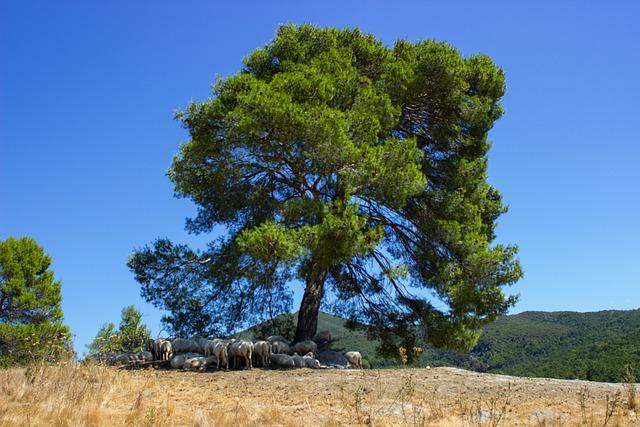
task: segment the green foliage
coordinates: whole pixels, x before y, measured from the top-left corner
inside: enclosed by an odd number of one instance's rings
[[[110,322],[102,325],[93,340],[88,344],[86,346],[90,354],[102,353],[121,352],[121,347],[116,325]]]
[[[504,316],[483,328],[483,333],[474,349],[468,353],[458,353],[426,346],[414,366],[454,366],[477,371],[531,377],[544,377],[613,382],[623,381],[629,369],[640,370],[640,310],[624,311],[605,311],[589,313],[563,312],[527,312],[516,315]],[[330,330],[335,341],[333,348],[345,351],[357,350],[367,357],[373,367],[394,367],[400,364],[397,358],[382,358],[375,353],[378,342],[368,340],[364,331],[347,329],[345,320],[322,312],[319,319],[319,330]]]
[[[506,296],[502,288],[516,282],[522,275],[514,246],[493,245],[496,218],[506,211],[498,191],[487,183],[488,132],[503,111],[499,103],[505,88],[503,72],[483,54],[466,58],[446,43],[398,41],[392,48],[357,30],[281,25],[274,40],[246,57],[243,71],[215,82],[212,99],[192,103],[176,116],[190,133],[190,140],[182,146],[168,173],[178,196],[194,200],[199,213],[186,223],[189,233],[208,233],[220,225],[227,229],[223,238],[199,252],[163,239],[134,253],[128,263],[142,287],[142,297],[171,314],[164,319],[175,333],[220,334],[291,311],[291,285],[305,285],[296,339],[313,336],[318,309],[322,303],[334,312],[350,317],[353,325],[368,324],[367,333],[379,339],[381,353],[394,353],[399,345],[412,349],[420,339],[447,348],[469,349],[477,342],[482,326],[496,319],[515,303],[515,297]]]
[[[265,339],[270,336],[277,335],[287,338],[288,340],[292,340],[296,327],[296,321],[293,315],[289,314],[284,314],[254,326],[238,336],[245,339]]]
[[[72,356],[70,329],[62,323],[63,317],[61,306],[61,282],[55,281],[53,272],[49,270],[52,260],[34,240],[25,237],[17,239],[12,237],[0,242],[0,365],[24,364],[40,361],[52,362]]]
[[[141,321],[142,313],[133,306],[127,306],[122,309],[121,316],[121,320],[118,328],[112,323],[103,324],[94,338],[87,346],[90,354],[106,352],[135,352],[144,349],[145,341],[150,338],[150,330]]]
[[[38,362],[46,362],[51,363],[72,358],[74,354],[72,347],[71,334],[68,327],[58,322],[43,322],[39,323],[15,324],[0,323],[0,367],[5,367],[13,365],[26,365]]]
[[[590,313],[556,312],[552,313],[538,312],[527,312],[519,315],[505,317],[486,327],[483,337],[470,358],[470,366],[474,369],[518,375],[566,378],[575,378],[599,381],[621,381],[626,366],[640,368],[640,309],[629,311],[605,311]]]
[[[118,333],[120,345],[123,351],[139,351],[143,349],[146,340],[149,339],[151,334],[149,329],[145,325],[141,323],[142,313],[133,306],[127,306],[122,310],[120,323]]]

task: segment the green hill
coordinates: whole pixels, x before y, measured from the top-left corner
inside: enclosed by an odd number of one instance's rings
[[[487,326],[481,340],[468,357],[468,367],[475,370],[525,376],[535,376],[565,378],[575,378],[599,381],[620,381],[627,365],[635,367],[636,371],[640,371],[640,310],[628,311],[604,311],[588,313],[564,312],[527,312],[511,316],[506,316]]]
[[[483,335],[475,348],[468,354],[455,353],[426,347],[416,366],[454,366],[481,372],[499,373],[521,376],[584,379],[598,381],[621,381],[626,367],[631,365],[640,375],[640,310],[624,311],[604,311],[588,313],[566,312],[527,312],[503,317],[485,327]],[[359,350],[373,367],[398,366],[398,361],[379,358],[376,353],[377,342],[367,340],[362,331],[351,331],[344,327],[344,319],[321,312],[318,329],[331,331],[334,341],[332,348],[339,350]]]

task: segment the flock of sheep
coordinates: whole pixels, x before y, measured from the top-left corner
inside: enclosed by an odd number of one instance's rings
[[[203,338],[189,339],[177,338],[173,340],[163,339],[149,339],[145,344],[145,350],[137,353],[103,354],[93,356],[94,359],[111,364],[130,365],[137,365],[142,362],[169,361],[172,368],[196,370],[204,370],[208,368],[225,369],[250,369],[254,367],[267,367],[284,369],[293,368],[310,368],[314,369],[331,367],[340,368],[362,368],[362,355],[356,351],[350,351],[343,354],[327,349],[318,352],[318,342],[325,348],[331,341],[331,332],[325,331],[316,335],[313,339],[291,344],[283,336],[271,336],[264,340],[252,341],[239,339],[207,339]]]

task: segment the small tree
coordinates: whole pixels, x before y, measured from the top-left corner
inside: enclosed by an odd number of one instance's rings
[[[121,348],[118,335],[115,324],[110,322],[102,325],[93,340],[86,346],[90,354],[109,352],[115,352],[120,351]]]
[[[142,313],[133,306],[126,306],[122,311],[118,334],[121,347],[123,351],[139,351],[143,349],[146,340],[149,339],[151,334],[149,329],[145,325],[141,323]]]
[[[70,330],[63,322],[63,315],[61,307],[61,282],[54,280],[54,274],[49,268],[52,260],[35,241],[26,237],[17,239],[12,237],[0,242],[0,365],[21,364],[43,361],[53,362],[72,355]]]
[[[142,313],[131,305],[123,308],[121,314],[121,320],[117,331],[114,324],[110,322],[102,325],[98,332],[90,344],[86,346],[91,354],[103,352],[133,352],[142,350],[146,340],[150,338],[151,333],[147,326],[141,323]]]

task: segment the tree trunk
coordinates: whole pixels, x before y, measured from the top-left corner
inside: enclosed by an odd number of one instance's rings
[[[298,342],[312,339],[317,331],[318,317],[323,294],[326,272],[321,273],[313,276],[307,282],[305,290],[298,315],[298,319],[294,342]]]

